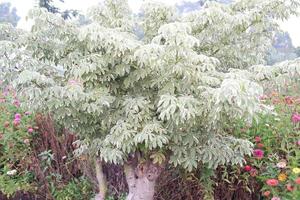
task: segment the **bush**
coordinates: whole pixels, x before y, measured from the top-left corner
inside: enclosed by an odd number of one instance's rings
[[[92,184],[86,179],[82,177],[81,178],[72,180],[66,185],[62,188],[57,190],[56,188],[53,188],[53,197],[57,200],[90,200],[93,196],[94,195],[93,193]]]

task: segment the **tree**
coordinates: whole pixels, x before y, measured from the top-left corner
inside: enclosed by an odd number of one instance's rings
[[[299,58],[300,56],[300,47],[297,47],[295,50],[295,52]]]
[[[122,0],[106,0],[103,6],[90,8],[89,15],[92,23],[82,26],[65,20],[44,10],[34,9],[29,15],[35,22],[31,32],[17,37],[0,35],[2,39],[0,47],[0,63],[5,81],[14,83],[22,96],[27,98],[26,106],[33,110],[51,114],[58,123],[80,135],[81,139],[78,143],[77,155],[88,155],[95,158],[96,172],[99,184],[99,193],[96,199],[104,199],[106,189],[105,176],[102,171],[102,163],[111,163],[123,165],[129,188],[128,200],[152,200],[156,181],[166,164],[190,171],[203,164],[213,167],[226,164],[244,164],[244,155],[251,154],[252,144],[248,141],[231,136],[228,127],[239,119],[251,124],[258,114],[269,112],[269,108],[261,104],[258,97],[264,93],[260,84],[272,80],[298,80],[300,75],[299,60],[291,61],[268,67],[262,65],[271,41],[271,28],[276,24],[276,20],[286,18],[295,13],[300,1],[291,1],[289,5],[280,0],[243,0],[227,5],[214,2],[207,3],[203,9],[183,16],[177,15],[174,8],[154,3],[145,3],[142,18],[133,18],[127,3]],[[138,39],[134,33],[136,23],[144,30],[144,38]],[[10,35],[15,35],[13,30]]]
[[[71,18],[72,16],[76,16],[78,15],[78,11],[72,9],[68,10],[60,11],[61,10],[57,7],[53,5],[53,0],[38,0],[38,3],[39,7],[44,8],[49,12],[53,13],[57,13],[61,14],[62,18],[67,19]],[[64,0],[59,0],[60,2],[64,2]]]
[[[288,33],[286,32],[278,32],[280,31],[276,32],[273,40],[273,44],[269,52],[268,58],[267,59],[267,63],[271,65],[277,62],[280,62],[286,60],[291,60],[297,58],[296,50],[292,43],[292,41]]]
[[[11,4],[9,2],[5,2],[0,4],[0,23],[3,22],[11,23],[13,26],[17,26],[17,24],[20,19],[20,18],[16,13],[16,9],[15,7],[11,9]]]

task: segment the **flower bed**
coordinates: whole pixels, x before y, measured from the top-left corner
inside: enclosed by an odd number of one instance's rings
[[[35,133],[33,120],[30,112],[24,112],[20,107],[20,103],[13,91],[8,88],[0,94],[0,191],[7,196],[11,196],[18,191],[30,191],[34,189],[32,184],[33,180],[33,175],[30,171],[29,168],[31,161],[29,158],[31,154],[31,143],[33,136]]]
[[[250,128],[241,128],[238,132],[238,136],[246,138],[254,142],[254,149],[252,157],[247,158],[247,164],[243,169],[246,175],[255,177],[259,181],[262,186],[261,192],[263,197],[266,199],[277,200],[285,200],[300,199],[300,139],[300,97],[282,96],[275,92],[274,91],[271,95],[262,97],[262,101],[274,105],[275,111],[274,115],[268,115],[262,116],[258,124]]]

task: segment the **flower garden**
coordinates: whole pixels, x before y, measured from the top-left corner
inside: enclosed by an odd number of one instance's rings
[[[230,169],[230,175],[226,166],[217,168],[222,172],[222,178],[226,177],[226,184],[230,185],[234,185],[236,181],[243,182],[242,187],[243,193],[249,195],[259,191],[252,199],[291,200],[296,200],[300,198],[300,97],[296,95],[292,96],[280,95],[277,91],[270,94],[262,96],[261,99],[264,103],[275,106],[273,115],[262,115],[257,123],[249,127],[237,122],[234,132],[236,136],[248,139],[254,144],[253,155],[245,157],[246,162],[244,166],[240,167],[237,166]],[[37,186],[42,183],[37,179],[33,163],[38,159],[42,168],[42,173],[48,174],[48,178],[54,176],[53,180],[63,174],[53,174],[49,176],[47,168],[53,166],[53,155],[48,152],[34,152],[34,146],[39,145],[37,138],[41,133],[36,123],[39,114],[24,111],[20,106],[21,102],[17,99],[15,91],[11,88],[7,88],[0,94],[1,126],[0,140],[1,154],[0,159],[1,163],[0,184],[1,192],[4,196],[13,198],[16,194],[20,193],[29,195],[29,199],[33,197],[28,194],[34,194],[40,192]],[[82,176],[82,173],[78,173],[66,182],[62,181],[58,184],[53,181],[52,189],[48,191],[57,199],[90,199],[95,191],[88,180]],[[216,177],[217,171],[206,174],[208,179],[203,182],[199,182],[199,186],[201,190],[216,191],[217,185],[222,185],[223,179]],[[193,179],[190,174],[180,184],[192,184],[188,181]],[[75,163],[73,159],[77,159],[72,156],[70,163]],[[34,158],[33,154],[39,154],[38,158]],[[117,195],[122,200],[122,193]],[[171,184],[168,186],[164,187],[170,190]],[[49,164],[44,165],[44,161]],[[74,146],[71,142],[69,145]],[[204,192],[201,196],[205,196]]]

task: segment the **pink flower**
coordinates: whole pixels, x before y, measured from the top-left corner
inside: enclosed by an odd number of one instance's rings
[[[278,197],[272,197],[272,199],[270,200],[282,200]]]
[[[14,117],[16,118],[14,119],[21,119],[21,114],[17,113],[16,113]]]
[[[280,182],[276,179],[268,179],[266,182],[267,185],[272,186],[277,186],[279,183]]]
[[[257,143],[261,142],[261,137],[260,136],[256,136],[255,138],[255,142],[257,142]]]
[[[300,122],[300,114],[296,113],[294,113],[291,118],[291,120],[293,123],[297,123]]]
[[[0,103],[2,103],[6,102],[6,99],[2,98],[0,98]]]
[[[298,140],[296,144],[299,146],[300,146],[300,140]]]
[[[280,161],[282,162],[277,163],[276,167],[277,165],[277,167],[282,169],[286,167],[286,162],[284,161]]]
[[[31,133],[33,133],[34,129],[33,131],[33,128],[28,128],[28,132]]]
[[[258,172],[256,169],[252,168],[250,172],[250,175],[253,177],[257,176]]]
[[[18,126],[20,123],[20,121],[18,120],[14,120],[13,123],[14,126]]]
[[[259,95],[259,100],[261,100],[262,101],[267,99],[269,97],[266,95],[261,95],[260,97]]]
[[[300,177],[296,178],[295,183],[299,185],[300,185]]]
[[[286,187],[287,190],[291,192],[292,190],[293,192],[294,188],[291,184],[287,184]]]
[[[244,168],[244,170],[248,172],[251,171],[252,167],[248,165],[247,164]]]
[[[78,82],[75,80],[69,80],[68,83],[72,85],[72,84],[76,84]]]
[[[27,112],[26,110],[25,115],[30,115],[31,114],[28,110]]]
[[[15,107],[20,107],[20,101],[19,100],[15,100],[13,103],[13,105],[17,106]]]
[[[265,191],[263,194],[263,196],[269,197],[271,193],[270,191]]]
[[[255,149],[253,152],[254,157],[258,158],[259,159],[263,158],[264,154],[264,151],[260,149]]]
[[[286,96],[285,99],[285,103],[289,105],[293,104],[294,102],[292,97],[290,96]]]

